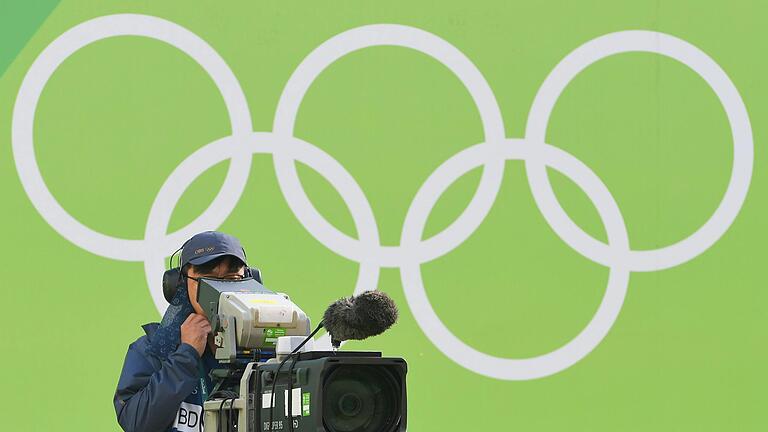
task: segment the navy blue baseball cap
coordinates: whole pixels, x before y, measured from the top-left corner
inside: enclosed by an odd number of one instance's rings
[[[181,251],[181,268],[187,264],[200,265],[222,256],[227,255],[233,256],[239,259],[247,266],[244,250],[236,237],[217,231],[207,231],[195,235],[186,242]]]

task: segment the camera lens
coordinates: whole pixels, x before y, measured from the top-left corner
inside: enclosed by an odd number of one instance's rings
[[[323,396],[323,419],[326,429],[330,432],[390,432],[395,428],[400,417],[400,389],[398,383],[386,367],[365,365],[341,365],[332,370],[325,381]]]
[[[339,409],[342,414],[350,417],[358,414],[363,406],[362,402],[358,394],[354,393],[345,393],[339,400]]]

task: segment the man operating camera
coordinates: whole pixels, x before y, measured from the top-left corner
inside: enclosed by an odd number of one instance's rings
[[[245,278],[247,265],[244,251],[236,237],[219,232],[209,231],[195,235],[182,246],[180,258],[180,275],[178,287],[161,322],[147,324],[142,327],[146,333],[129,346],[113,400],[118,422],[125,432],[202,431],[202,406],[211,389],[210,370],[218,365],[213,355],[215,349],[209,321],[197,300],[199,278],[237,280]]]

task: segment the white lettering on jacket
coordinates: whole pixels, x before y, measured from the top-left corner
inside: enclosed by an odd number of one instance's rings
[[[180,432],[199,432],[203,431],[202,407],[198,405],[182,402],[176,417],[176,420],[173,426],[175,428]]]

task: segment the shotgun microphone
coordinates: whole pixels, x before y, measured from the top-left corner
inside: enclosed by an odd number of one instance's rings
[[[362,293],[356,296],[342,298],[331,304],[324,313],[323,325],[331,336],[332,345],[337,349],[343,340],[362,340],[383,333],[395,323],[398,317],[398,310],[393,300],[383,292],[374,290]]]

